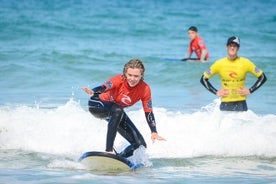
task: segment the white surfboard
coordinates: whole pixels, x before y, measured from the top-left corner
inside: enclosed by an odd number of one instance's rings
[[[142,166],[141,164],[137,165],[133,164],[132,162],[125,158],[117,155],[111,154],[104,152],[90,151],[92,152],[87,152],[82,155],[79,160],[79,162],[83,164],[87,170],[104,171],[126,171],[130,170],[135,169]]]

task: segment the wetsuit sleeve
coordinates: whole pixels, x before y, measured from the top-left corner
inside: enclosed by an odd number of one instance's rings
[[[212,93],[216,95],[216,94],[218,90],[212,86],[210,82],[208,80],[203,74],[200,80],[201,84],[208,90]]]
[[[155,132],[157,132],[156,127],[156,125],[154,115],[152,111],[152,107],[151,92],[150,88],[147,84],[145,87],[145,89],[143,95],[142,101],[144,112],[145,112],[146,120],[152,133]]]
[[[154,115],[152,112],[145,112],[146,119],[148,124],[150,128],[152,133],[155,132],[157,133],[155,120]]]
[[[261,73],[263,74],[259,77],[258,78],[258,79],[253,86],[249,89],[250,93],[252,93],[265,83],[267,79],[264,73]]]
[[[99,94],[103,93],[104,91],[105,93],[106,88],[103,84],[102,86],[99,86],[92,89],[94,92],[94,93]]]

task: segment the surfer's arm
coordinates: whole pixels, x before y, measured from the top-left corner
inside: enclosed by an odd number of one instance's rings
[[[103,86],[98,86],[92,89],[94,92],[94,93],[99,94],[105,92],[106,88],[106,86],[102,85]]]
[[[155,120],[154,115],[152,112],[145,112],[146,119],[152,133],[154,132],[157,133]]]
[[[182,61],[186,61],[190,59],[191,58],[191,54],[193,53],[187,52],[186,56],[182,59],[180,60]]]
[[[100,86],[93,88],[94,89],[90,89],[89,87],[86,87],[82,88],[82,90],[91,96],[93,96],[95,93],[98,94],[105,92],[106,88],[105,86]]]
[[[152,112],[145,112],[145,115],[149,126],[151,130],[151,138],[153,142],[157,139],[158,140],[166,140],[163,137],[159,136],[156,129],[156,125],[154,116]]]
[[[206,49],[202,50],[202,51],[200,59],[201,62],[205,61],[206,56],[207,54],[207,50]]]
[[[255,83],[249,90],[250,94],[257,90],[257,89],[265,83],[267,79],[264,73],[261,73],[263,74],[259,77],[258,78],[258,79]]]
[[[201,84],[208,90],[212,93],[216,95],[217,95],[218,90],[212,86],[208,79],[202,75],[201,79],[200,80]]]

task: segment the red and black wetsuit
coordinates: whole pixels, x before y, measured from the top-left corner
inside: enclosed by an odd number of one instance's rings
[[[121,156],[128,157],[132,155],[134,150],[142,145],[146,148],[146,144],[143,137],[130,119],[124,111],[123,109],[133,105],[141,99],[147,122],[152,132],[157,132],[156,129],[155,119],[152,110],[151,91],[149,86],[142,80],[134,87],[130,87],[127,82],[123,75],[116,75],[108,80],[101,86],[94,88],[95,95],[91,97],[88,104],[89,106],[89,110],[94,116],[98,118],[105,119],[109,122],[108,127],[106,143],[106,151],[113,151],[113,146],[117,131],[128,141],[131,145],[127,147],[124,151],[120,153]]]
[[[209,59],[209,54],[207,50],[206,46],[203,39],[201,37],[197,36],[197,37],[193,39],[190,43],[188,50],[188,53],[192,54],[194,51],[195,53],[196,54],[198,59],[200,59],[201,58],[202,50],[206,50],[207,52],[207,53],[204,59],[207,60]]]

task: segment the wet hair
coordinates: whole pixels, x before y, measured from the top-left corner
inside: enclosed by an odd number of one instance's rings
[[[197,27],[193,26],[189,27],[188,31],[193,31],[198,32],[198,31]]]
[[[138,59],[130,59],[132,60],[128,60],[130,61],[124,65],[123,73],[124,77],[126,73],[128,68],[136,69],[140,69],[142,77],[142,81],[143,80],[144,72],[145,72],[145,68],[142,61]]]

